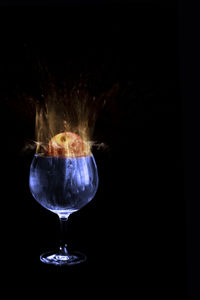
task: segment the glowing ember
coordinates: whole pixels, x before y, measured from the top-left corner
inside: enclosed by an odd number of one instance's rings
[[[69,157],[79,157],[86,156],[91,154],[89,144],[85,141],[78,135],[74,133],[70,132],[63,132],[61,133],[56,135],[50,140],[46,153],[47,156]]]

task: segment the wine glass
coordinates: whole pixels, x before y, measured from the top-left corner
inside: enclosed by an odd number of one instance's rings
[[[45,253],[40,256],[41,261],[48,264],[59,265],[73,265],[82,262],[86,260],[86,256],[81,253],[72,253],[68,252],[66,241],[66,226],[69,215],[80,209],[92,200],[97,190],[98,184],[98,172],[95,160],[92,154],[86,156],[76,157],[65,157],[47,156],[35,154],[30,167],[29,187],[34,198],[45,208],[58,215],[60,221],[61,233],[61,238],[60,247],[57,251],[53,251]]]

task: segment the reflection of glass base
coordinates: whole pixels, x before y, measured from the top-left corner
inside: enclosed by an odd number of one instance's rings
[[[59,253],[56,253],[53,251],[42,254],[40,257],[40,259],[43,263],[57,265],[57,266],[68,265],[73,265],[81,263],[85,261],[86,260],[86,256],[83,254],[79,252],[76,252],[72,254],[67,254],[63,255]]]

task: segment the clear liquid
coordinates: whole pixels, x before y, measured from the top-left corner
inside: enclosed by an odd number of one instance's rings
[[[64,214],[71,213],[78,210],[87,204],[94,196],[97,190],[98,184],[98,176],[97,167],[93,155],[86,156],[82,157],[72,158],[50,157],[46,156],[35,155],[30,168],[30,173],[29,184],[32,195],[43,207],[58,214]]]

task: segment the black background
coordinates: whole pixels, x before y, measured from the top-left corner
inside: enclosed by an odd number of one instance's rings
[[[15,286],[16,291],[23,292],[26,285],[31,286],[31,291],[50,290],[68,295],[69,291],[96,298],[101,295],[121,295],[125,298],[131,295],[179,296],[184,299],[187,293],[187,271],[184,214],[183,181],[183,139],[182,100],[180,90],[180,7],[176,1],[169,3],[150,1],[92,3],[41,3],[36,4],[19,2],[17,6],[10,2],[1,6],[0,16],[1,22],[0,79],[1,115],[1,212],[2,220],[1,231],[2,271],[5,275],[5,281]],[[104,150],[94,150],[100,178],[99,188],[94,200],[81,210],[70,217],[68,230],[69,246],[87,254],[88,258],[86,263],[72,267],[60,268],[44,265],[39,260],[39,254],[58,245],[59,225],[57,216],[47,211],[32,198],[28,185],[29,168],[33,155],[33,151],[21,151],[28,140],[34,140],[34,109],[27,95],[36,96],[40,93],[39,84],[38,61],[42,61],[59,81],[64,75],[69,80],[79,77],[80,73],[89,74],[96,82],[97,90],[106,91],[116,83],[120,88],[115,98],[106,105],[99,115],[95,130],[95,138],[109,146]]]

